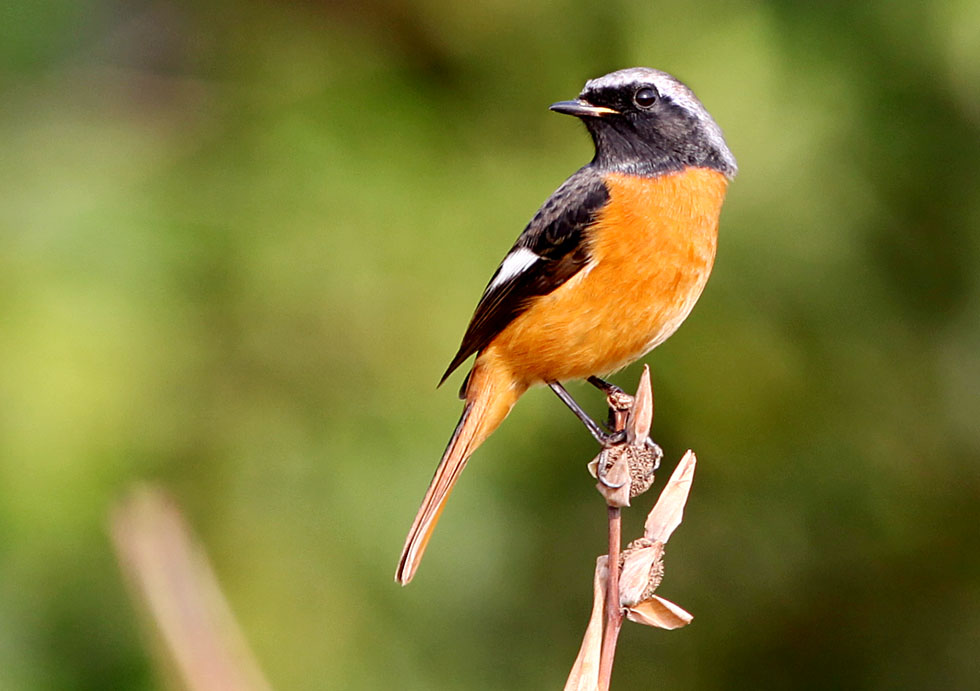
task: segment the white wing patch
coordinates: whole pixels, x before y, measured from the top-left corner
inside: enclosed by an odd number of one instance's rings
[[[499,286],[508,282],[515,277],[529,269],[540,257],[528,248],[520,247],[509,253],[504,259],[499,268],[496,276],[488,287],[487,291],[493,290]]]

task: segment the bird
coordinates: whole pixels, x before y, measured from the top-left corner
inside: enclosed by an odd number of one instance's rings
[[[588,80],[576,99],[553,103],[549,110],[579,118],[593,139],[595,156],[557,188],[535,214],[490,279],[440,385],[473,354],[477,355],[459,393],[464,408],[407,536],[394,579],[406,586],[413,578],[450,493],[473,452],[500,425],[522,394],[535,385],[548,385],[580,416],[600,442],[609,440],[569,397],[560,383],[583,378],[600,387],[608,386],[601,378],[637,360],[671,336],[689,314],[702,293],[714,263],[720,213],[727,189],[739,169],[720,128],[688,86],[669,74],[649,67],[633,67]]]

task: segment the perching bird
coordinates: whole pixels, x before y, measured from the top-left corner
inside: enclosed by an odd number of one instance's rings
[[[449,494],[471,454],[501,423],[521,395],[532,385],[546,383],[562,394],[559,382],[608,374],[633,362],[670,337],[689,314],[707,282],[715,256],[719,215],[728,184],[738,168],[718,126],[689,88],[665,72],[639,67],[621,70],[587,82],[577,100],[554,103],[551,110],[581,118],[595,143],[595,158],[571,176],[543,204],[494,273],[442,382],[472,354],[477,356],[460,393],[466,404],[405,542],[395,577],[403,585],[411,581]]]

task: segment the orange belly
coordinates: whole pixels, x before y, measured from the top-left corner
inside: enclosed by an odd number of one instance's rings
[[[631,363],[668,338],[689,314],[708,280],[716,251],[718,220],[727,185],[725,177],[714,170],[694,168],[650,179],[617,174],[605,178],[611,199],[590,231],[590,262],[580,272],[550,294],[536,299],[530,308],[508,325],[479,356],[510,368],[515,380],[529,385],[541,381],[559,381],[609,373]]]

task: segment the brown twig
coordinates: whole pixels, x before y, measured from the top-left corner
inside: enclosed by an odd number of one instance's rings
[[[609,689],[617,642],[623,619],[619,593],[619,565],[621,542],[621,507],[607,502],[608,534],[608,570],[606,594],[605,621],[599,668],[598,688],[602,691]],[[608,395],[608,403],[612,412],[614,432],[625,431],[630,409],[633,405],[633,398],[620,391],[614,391]]]
[[[696,464],[695,454],[689,450],[678,463],[646,520],[643,536],[631,542],[624,550],[620,550],[618,510],[629,505],[629,499],[646,491],[653,483],[653,475],[662,454],[648,438],[652,415],[652,393],[646,371],[626,423],[626,440],[608,447],[588,466],[593,475],[601,478],[597,487],[607,501],[610,530],[609,554],[597,558],[593,586],[593,608],[580,650],[565,685],[565,691],[585,691],[608,690],[618,634],[625,619],[644,625],[669,630],[687,626],[694,617],[678,605],[656,594],[664,574],[665,545],[683,518],[684,508],[690,492]]]
[[[598,688],[602,691],[609,690],[616,647],[623,620],[619,592],[619,563],[621,539],[621,511],[619,507],[608,506],[608,535],[609,539],[608,562],[608,577],[607,581],[604,631],[600,659]]]
[[[600,455],[589,464],[589,469],[598,480],[596,487],[607,503],[608,553],[597,560],[593,613],[578,657],[566,684],[565,691],[609,691],[618,638],[624,619],[643,615],[656,626],[662,620],[670,624],[675,620],[660,614],[660,608],[648,614],[635,614],[633,605],[647,606],[647,590],[649,584],[651,597],[656,584],[650,579],[659,573],[662,546],[643,551],[635,540],[624,552],[621,547],[621,508],[629,505],[632,498],[648,490],[652,485],[662,452],[648,437],[653,417],[653,398],[648,367],[644,369],[635,397],[613,386],[605,386],[615,442],[605,445]]]

